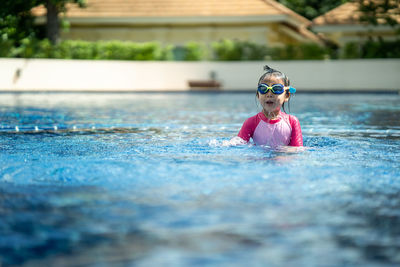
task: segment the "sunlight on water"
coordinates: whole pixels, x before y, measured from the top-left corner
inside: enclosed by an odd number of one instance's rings
[[[3,94],[0,100],[0,265],[52,266],[69,265],[202,266],[206,265],[253,266],[277,265],[282,266],[337,266],[341,265],[392,266],[400,263],[400,176],[399,172],[400,152],[400,97],[396,95],[297,95],[291,100],[290,112],[298,117],[302,126],[305,148],[272,148],[238,144],[234,138],[245,119],[259,111],[253,94],[181,94]]]

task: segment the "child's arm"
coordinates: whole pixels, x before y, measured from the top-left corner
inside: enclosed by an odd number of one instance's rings
[[[298,119],[294,116],[290,116],[290,122],[292,130],[291,139],[289,145],[290,146],[303,146],[303,139],[300,124]]]
[[[250,137],[251,139],[253,136],[254,131],[257,125],[256,115],[252,117],[247,119],[243,124],[241,129],[238,134],[238,138],[239,137],[245,141],[246,143],[250,141]]]
[[[237,136],[233,137],[231,140],[227,141],[223,141],[222,145],[225,146],[230,146],[243,145],[248,143],[253,135],[254,130],[252,126],[253,122],[252,123],[253,118],[252,116],[252,118],[248,118],[243,124],[242,127]]]

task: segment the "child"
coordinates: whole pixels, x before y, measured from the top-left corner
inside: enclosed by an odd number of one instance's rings
[[[289,101],[291,94],[297,90],[290,86],[290,82],[287,76],[283,73],[267,66],[263,67],[266,72],[259,78],[258,89],[256,95],[263,109],[260,113],[247,119],[244,123],[238,135],[239,138],[246,143],[252,138],[255,144],[267,146],[274,148],[281,146],[303,146],[303,140],[299,120],[294,116],[281,111],[281,107],[284,106],[284,103]]]

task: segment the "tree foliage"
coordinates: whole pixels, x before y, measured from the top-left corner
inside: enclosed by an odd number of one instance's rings
[[[31,38],[36,36],[36,30],[34,26],[32,14],[31,16],[30,11],[31,9],[41,3],[37,0],[2,0],[0,7],[0,41],[12,44],[19,44],[22,39],[27,38]]]
[[[291,9],[297,13],[311,20],[346,2],[346,0],[277,0],[282,4]]]
[[[85,0],[2,0],[0,7],[0,42],[14,45],[20,45],[21,41],[27,38],[37,38],[39,30],[34,24],[34,19],[31,13],[31,9],[42,4],[47,8],[46,37],[54,43],[57,41],[59,34],[59,27],[60,23],[59,18],[59,13],[66,11],[66,3],[77,3],[81,7],[85,5]]]
[[[369,0],[365,1],[366,0],[356,0],[359,4],[359,9],[361,13],[360,21],[372,25],[376,26],[380,24],[383,25],[388,25],[393,27],[398,24],[396,17],[400,15],[400,5],[399,1],[395,0],[377,0],[373,1]]]

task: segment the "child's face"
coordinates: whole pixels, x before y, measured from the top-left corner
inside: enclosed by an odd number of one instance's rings
[[[258,99],[265,112],[270,113],[274,113],[279,112],[283,103],[288,101],[290,96],[290,95],[285,92],[279,95],[273,93],[269,90],[266,94],[262,94],[258,93]],[[266,83],[270,86],[274,84],[284,84],[283,80],[272,76],[268,77],[268,78],[263,80],[262,83]]]

